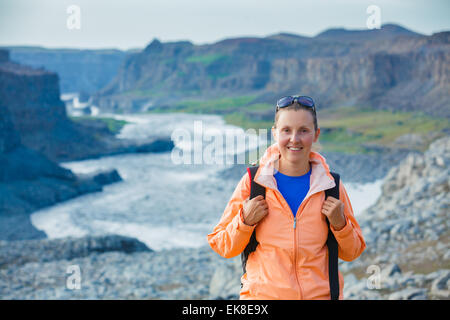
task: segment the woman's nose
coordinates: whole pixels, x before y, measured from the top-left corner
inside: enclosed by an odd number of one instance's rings
[[[301,134],[297,132],[293,132],[290,137],[291,142],[298,142],[302,139],[299,138],[302,137],[299,135]]]

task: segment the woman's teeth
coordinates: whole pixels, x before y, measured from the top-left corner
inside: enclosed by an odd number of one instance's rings
[[[302,149],[303,148],[299,147],[301,148],[289,147],[287,148],[293,151],[298,151]]]

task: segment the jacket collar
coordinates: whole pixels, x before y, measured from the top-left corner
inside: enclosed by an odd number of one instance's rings
[[[312,169],[310,180],[310,188],[305,198],[315,193],[332,188],[336,185],[334,179],[331,174],[328,166],[324,157],[317,152],[311,151],[309,159]],[[256,173],[254,181],[270,189],[278,190],[274,174],[275,170],[278,166],[278,161],[280,157],[280,152],[277,142],[268,148],[260,160],[260,166]]]

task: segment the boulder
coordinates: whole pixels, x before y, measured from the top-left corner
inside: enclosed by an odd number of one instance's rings
[[[431,294],[442,298],[450,298],[450,271],[446,270],[444,273],[433,281],[431,287]]]

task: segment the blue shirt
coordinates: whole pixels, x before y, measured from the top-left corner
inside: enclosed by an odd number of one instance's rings
[[[298,209],[308,192],[310,187],[310,183],[311,169],[305,175],[299,176],[288,176],[281,173],[277,172],[274,176],[276,180],[278,189],[289,205],[294,216],[295,217]]]

